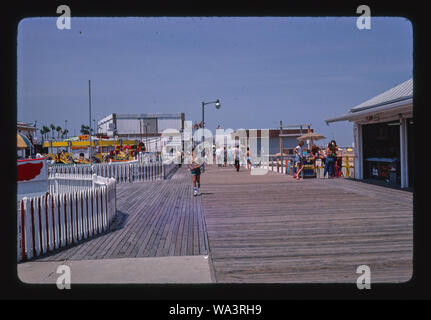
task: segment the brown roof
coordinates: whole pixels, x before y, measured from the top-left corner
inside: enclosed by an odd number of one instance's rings
[[[285,134],[301,136],[299,135],[307,133],[308,128],[302,128],[302,134],[300,129],[283,129],[282,132],[283,136]],[[269,131],[269,138],[275,138],[279,137],[280,131],[280,129],[268,129]],[[261,136],[261,130],[265,130],[263,129],[256,129],[257,133],[257,137],[260,138]],[[248,138],[250,129],[245,129]],[[313,128],[309,130],[312,132],[314,132]],[[234,135],[236,131],[235,132],[231,134]]]

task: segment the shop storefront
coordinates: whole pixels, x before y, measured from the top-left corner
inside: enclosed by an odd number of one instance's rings
[[[413,177],[414,147],[413,143],[414,139],[413,102],[413,80],[411,79],[349,110],[348,114],[339,117],[326,120],[327,124],[339,121],[353,121],[353,127],[355,150],[355,179],[378,180],[383,181],[389,185],[393,185],[405,188],[413,186]]]

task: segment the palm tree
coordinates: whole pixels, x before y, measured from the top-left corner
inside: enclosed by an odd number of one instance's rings
[[[90,134],[90,127],[83,124],[82,123],[80,131],[82,135],[83,133],[83,135],[86,134]]]
[[[58,138],[59,140],[60,136],[62,129],[59,125],[58,127],[57,125],[56,130],[58,134]]]
[[[62,139],[68,134],[69,130],[68,129],[64,129],[66,130],[63,130],[62,134],[61,138],[62,136]]]
[[[46,138],[46,134],[50,132],[50,131],[49,127],[48,127],[44,125],[40,131],[42,138],[42,144],[43,142]]]
[[[51,123],[50,127],[52,135],[52,139],[54,139],[54,132],[56,129],[56,127],[52,124]]]

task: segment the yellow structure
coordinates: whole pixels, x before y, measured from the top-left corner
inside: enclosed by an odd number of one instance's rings
[[[84,147],[84,148],[89,146],[89,141],[87,140],[80,140],[82,141],[76,140],[78,141],[46,141],[43,143],[43,147]],[[121,143],[117,140],[92,140],[92,147],[106,147],[111,146],[113,147],[121,145],[127,145],[134,146],[139,144],[139,142],[135,140],[122,140]]]

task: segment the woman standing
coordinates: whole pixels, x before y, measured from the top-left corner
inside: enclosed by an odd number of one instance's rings
[[[251,170],[251,160],[249,147],[247,147],[246,155],[247,169],[250,170]]]
[[[232,167],[233,161],[233,152],[232,147],[229,146],[227,153],[227,157],[228,163],[230,166],[231,167]]]
[[[335,140],[332,140],[328,145],[326,149],[326,158],[323,177],[324,178],[326,177],[326,173],[328,173],[328,178],[333,178],[334,176],[335,170],[335,161],[337,154],[338,147],[337,146]]]
[[[295,154],[295,163],[297,168],[296,172],[297,171],[294,175],[294,179],[295,178],[298,180],[300,180],[300,173],[302,172],[303,168],[303,159],[302,146],[304,145],[304,141],[300,140],[294,150]]]

